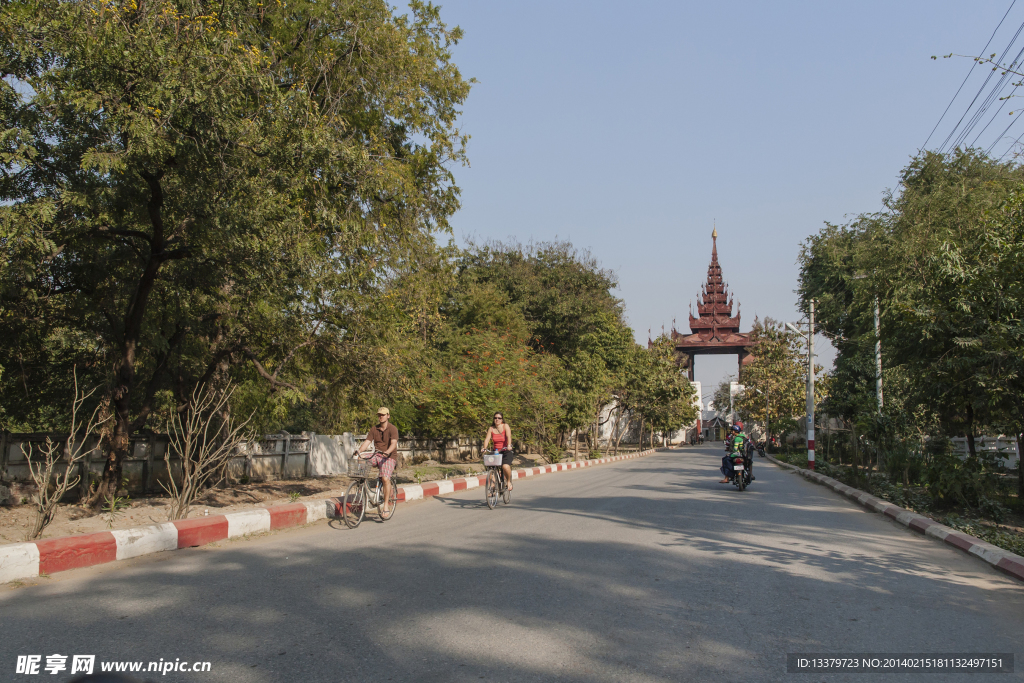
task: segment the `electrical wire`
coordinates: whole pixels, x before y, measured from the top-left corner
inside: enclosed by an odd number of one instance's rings
[[[1021,140],[1024,136],[1024,132],[1021,135],[1017,137],[1015,141],[1010,145],[1006,152],[1001,155],[1000,160],[1001,160],[1007,156]]]
[[[990,107],[1001,94],[1008,81],[1012,81],[1011,69],[1015,69],[1019,66],[1021,58],[1024,57],[1024,49],[1022,49],[1014,60],[1008,65],[997,83],[985,98],[981,107],[972,118],[971,122],[959,137],[956,147],[962,144],[981,120]],[[1005,105],[1009,98],[1002,98],[1002,103],[994,115],[973,140],[970,146],[974,147],[981,136]],[[1016,86],[1010,92],[1010,96],[1016,90]]]
[[[1013,117],[1009,125],[1004,130],[992,143],[986,150],[986,155],[991,155],[992,150],[1000,140],[1002,140],[1011,127],[1013,126],[1024,111],[1024,109],[1020,110]],[[1000,158],[1001,159],[1005,156],[1005,152]]]
[[[965,78],[938,121],[926,140],[921,149],[927,148],[928,143],[956,99],[972,73],[975,66],[977,66],[977,62],[973,62]],[[981,55],[985,53],[1005,19],[1009,14],[1015,4],[1016,0],[1013,0],[1010,6],[999,23],[981,52]]]
[[[965,117],[970,113],[978,99],[988,87],[988,84],[992,77],[998,70],[998,67],[989,71],[984,81],[965,112],[954,128],[947,137],[939,149],[940,152],[958,147],[963,141],[965,134],[957,135],[957,133]],[[1022,23],[1015,33],[1013,38],[1000,55],[998,59],[998,63],[1004,63],[1007,55],[1013,45],[1024,29],[1024,23]],[[969,123],[966,135],[976,125],[977,113],[971,119],[971,123]],[[947,146],[956,134],[956,142],[951,146],[947,148]],[[1005,74],[1000,80],[1001,83],[1005,77]],[[990,99],[987,96],[985,100]]]

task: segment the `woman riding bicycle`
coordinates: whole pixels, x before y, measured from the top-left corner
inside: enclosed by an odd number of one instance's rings
[[[492,426],[488,428],[483,445],[482,451],[487,451],[489,443],[493,441],[494,449],[502,453],[502,466],[509,492],[512,488],[511,465],[515,455],[511,449],[511,431],[509,425],[504,422],[502,413],[498,412],[494,414]]]

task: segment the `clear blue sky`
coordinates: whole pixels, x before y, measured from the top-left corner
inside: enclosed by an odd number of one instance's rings
[[[537,240],[568,239],[617,273],[630,324],[640,342],[676,322],[685,331],[689,304],[695,300],[710,257],[712,223],[716,220],[723,272],[742,307],[745,332],[756,315],[795,321],[796,259],[801,241],[824,224],[880,209],[883,190],[896,186],[899,171],[923,144],[972,65],[967,59],[930,60],[932,54],[978,54],[1009,6],[1010,1],[790,2],[591,2],[450,0],[441,3],[443,20],[466,31],[454,58],[465,76],[479,79],[464,108],[463,127],[470,136],[470,168],[455,169],[464,205],[453,221],[456,238]],[[708,390],[735,367],[734,357],[701,357],[696,374]],[[1024,18],[1023,2],[1006,21],[1012,33]]]

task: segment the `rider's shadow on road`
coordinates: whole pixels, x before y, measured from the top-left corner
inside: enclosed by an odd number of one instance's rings
[[[449,507],[456,507],[466,509],[475,509],[480,508],[487,509],[486,501],[475,499],[468,499],[450,498],[442,496],[437,496],[433,499]]]

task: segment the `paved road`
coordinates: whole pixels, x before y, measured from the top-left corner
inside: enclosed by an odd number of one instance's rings
[[[67,676],[13,676],[16,654],[96,654],[99,660],[209,660],[211,673],[152,676],[154,680],[246,683],[364,681],[864,681],[863,675],[785,674],[786,652],[1018,652],[1024,635],[1024,587],[981,562],[852,505],[835,494],[761,460],[756,466],[757,481],[745,493],[717,483],[718,449],[706,446],[518,482],[512,505],[489,511],[480,490],[404,505],[388,524],[368,521],[355,531],[322,523],[303,529],[61,574],[35,585],[0,590],[0,680],[65,680]],[[922,675],[870,675],[871,681],[921,681]],[[932,675],[926,681],[967,681],[969,675]],[[1022,660],[1014,674],[984,680],[1024,680]]]

